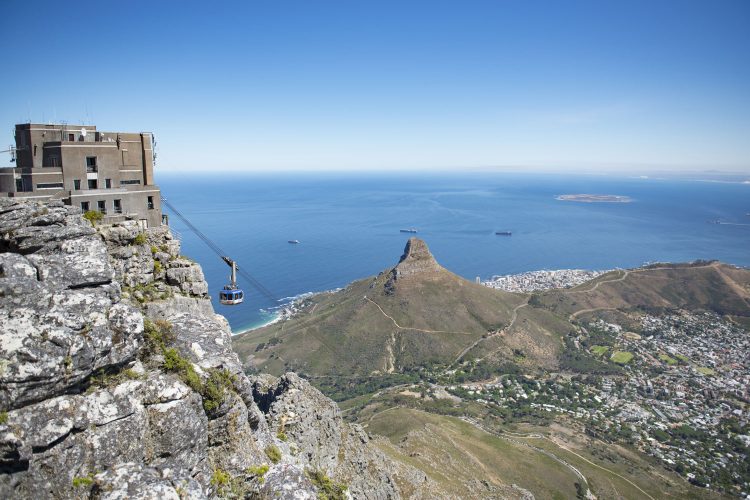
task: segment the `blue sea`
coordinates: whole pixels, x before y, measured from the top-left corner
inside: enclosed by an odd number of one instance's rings
[[[648,261],[689,261],[697,259],[715,259],[750,267],[750,191],[750,184],[618,177],[612,176],[491,173],[332,174],[247,174],[179,175],[163,173],[157,177],[163,196],[274,296],[271,300],[240,276],[239,283],[248,295],[242,306],[220,306],[215,295],[228,280],[229,268],[174,215],[169,222],[182,239],[182,253],[202,264],[218,312],[227,317],[235,333],[269,322],[280,302],[301,294],[343,287],[353,280],[374,275],[397,262],[410,235],[399,232],[403,228],[416,228],[442,266],[468,279],[543,269],[581,268],[594,270],[639,266]],[[632,198],[632,203],[584,203],[555,200],[556,195],[582,193],[623,195]],[[496,236],[494,231],[513,231],[510,237]]]

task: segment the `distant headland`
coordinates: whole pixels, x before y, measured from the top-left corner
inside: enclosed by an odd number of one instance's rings
[[[584,194],[563,194],[556,197],[557,200],[564,201],[582,202],[589,203],[629,203],[633,201],[631,197],[619,195]]]

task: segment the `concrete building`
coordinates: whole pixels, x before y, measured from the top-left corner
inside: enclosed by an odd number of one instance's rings
[[[82,211],[97,210],[104,214],[106,223],[130,219],[137,220],[145,227],[158,226],[162,222],[160,191],[153,178],[154,155],[153,151],[154,139],[152,133],[99,132],[95,126],[79,125],[26,123],[15,126],[15,167],[0,168],[0,196],[34,199],[61,199],[67,204],[81,207]]]

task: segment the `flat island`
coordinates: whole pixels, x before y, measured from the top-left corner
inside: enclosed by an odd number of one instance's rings
[[[557,200],[591,203],[628,203],[633,201],[631,197],[619,195],[584,194],[563,194],[556,197]]]

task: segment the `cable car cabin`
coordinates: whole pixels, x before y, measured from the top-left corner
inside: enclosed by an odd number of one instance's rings
[[[244,299],[244,293],[241,289],[225,287],[225,288],[219,292],[220,303],[224,305],[236,305],[242,303]]]

